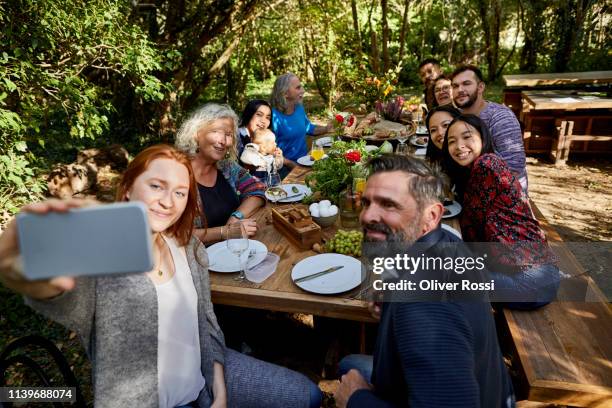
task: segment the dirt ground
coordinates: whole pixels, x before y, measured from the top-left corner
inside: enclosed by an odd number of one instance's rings
[[[556,167],[543,159],[528,157],[529,195],[546,219],[557,231],[581,264],[607,296],[608,300],[612,299],[612,273],[609,269],[612,259],[612,162],[610,158],[592,159],[583,159],[577,158],[562,167]]]

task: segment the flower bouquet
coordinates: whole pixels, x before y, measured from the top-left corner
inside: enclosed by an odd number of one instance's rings
[[[376,101],[375,106],[376,112],[382,117],[387,120],[395,122],[399,122],[402,117],[404,113],[404,98],[401,96],[396,96],[395,98],[385,103],[386,102]]]
[[[317,200],[326,199],[338,204],[340,193],[344,190],[351,187],[353,183],[353,178],[355,174],[363,174],[363,170],[358,172],[356,170],[365,169],[365,164],[371,158],[380,155],[382,152],[380,148],[368,153],[365,148],[366,142],[362,140],[349,142],[339,141],[333,142],[331,148],[327,151],[328,158],[314,163],[312,172],[306,176],[305,183],[310,187],[313,192],[313,197],[317,196]],[[365,180],[365,176],[359,175],[361,177]]]

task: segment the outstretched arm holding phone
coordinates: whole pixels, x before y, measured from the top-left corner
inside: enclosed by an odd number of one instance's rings
[[[12,220],[0,237],[0,280],[7,287],[14,291],[34,299],[48,299],[59,295],[65,291],[73,289],[75,284],[75,279],[70,277],[58,277],[47,280],[35,281],[30,281],[25,279],[22,273],[16,221]],[[94,202],[91,201],[73,199],[71,200],[50,200],[43,202],[27,205],[22,208],[22,212],[28,212],[40,214],[45,214],[51,212],[65,212],[73,208],[79,208],[90,205]]]

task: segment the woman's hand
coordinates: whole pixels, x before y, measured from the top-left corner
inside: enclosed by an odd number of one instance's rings
[[[240,220],[234,217],[230,217],[227,224],[228,225],[232,224],[236,222],[241,222],[248,236],[251,237],[255,235],[257,231],[258,228],[257,223],[254,219],[250,218]]]
[[[227,394],[224,376],[224,368],[220,363],[215,361],[213,366],[214,374],[214,379],[212,389],[213,390],[214,400],[210,408],[227,408]]]
[[[47,280],[29,281],[23,276],[22,272],[16,221],[12,220],[0,237],[0,281],[8,288],[18,293],[25,295],[34,299],[48,299],[59,295],[65,291],[73,289],[75,284],[74,278],[66,277],[58,277]],[[51,212],[65,212],[72,208],[78,208],[92,204],[93,201],[72,199],[73,200],[50,200],[25,206],[20,210],[23,212],[28,212],[40,214],[45,214]]]
[[[296,167],[297,165],[297,163],[293,161],[286,158],[284,158],[284,166],[289,167],[287,168],[292,169]]]

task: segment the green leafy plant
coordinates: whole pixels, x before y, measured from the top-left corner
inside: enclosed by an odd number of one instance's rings
[[[313,166],[313,171],[306,176],[305,183],[313,190],[313,195],[320,199],[326,198],[337,204],[341,192],[351,185],[352,181],[352,177],[351,168],[357,164],[367,162],[370,158],[380,154],[378,149],[371,152],[366,152],[366,141],[353,141],[349,142],[339,141],[335,141],[327,152],[328,158],[316,161]]]

